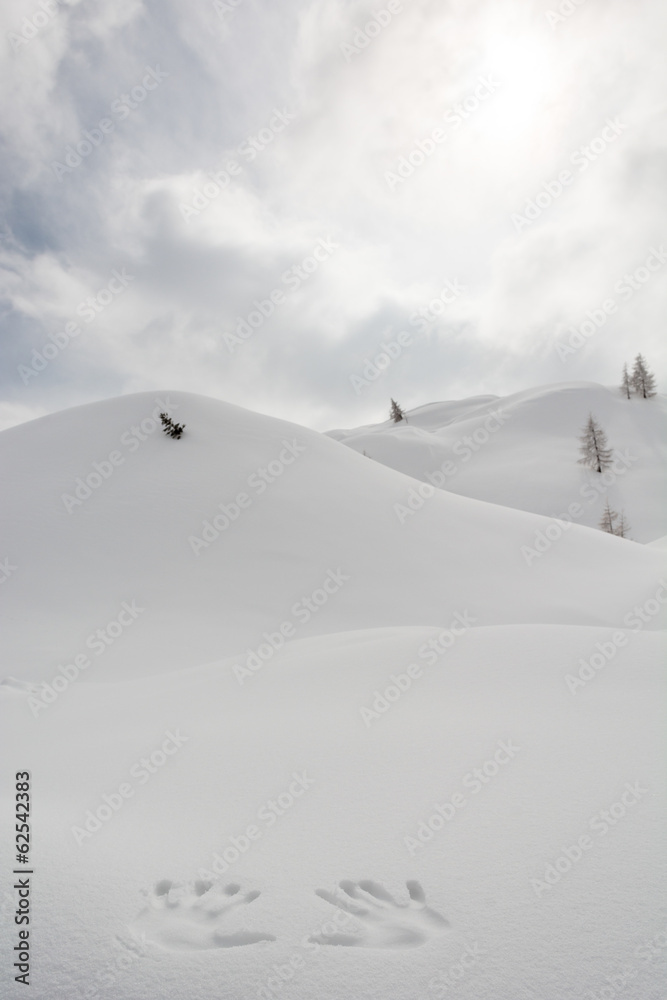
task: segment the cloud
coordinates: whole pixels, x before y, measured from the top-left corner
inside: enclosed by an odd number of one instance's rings
[[[626,300],[613,289],[660,244],[666,146],[659,125],[666,72],[660,44],[667,14],[650,2],[587,0],[554,26],[547,15],[556,5],[419,0],[385,3],[288,0],[277,9],[264,0],[198,5],[130,0],[116,5],[55,3],[47,23],[15,1],[2,10],[5,102],[1,139],[8,168],[0,190],[6,222],[0,235],[3,293],[4,422],[117,393],[165,387],[203,392],[320,427],[371,419],[393,394],[409,406],[458,395],[511,392],[531,384],[576,379],[615,382],[622,363],[641,349],[662,377],[667,371],[662,323],[667,266]],[[418,331],[410,318],[450,280],[467,288],[370,387],[355,394],[349,377],[401,330]],[[18,367],[69,322],[81,321],[80,304],[107,287],[114,270],[124,268],[133,279],[36,378],[22,379]],[[563,361],[555,346],[611,295],[620,307],[577,352]],[[286,296],[238,350],[230,350],[226,337],[278,289]],[[294,288],[283,277],[309,257],[320,239],[340,245]],[[537,216],[516,227],[529,202],[537,204]],[[608,121],[623,123],[612,140]]]

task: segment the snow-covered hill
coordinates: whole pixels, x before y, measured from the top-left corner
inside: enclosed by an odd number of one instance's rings
[[[595,531],[428,488],[315,432],[217,401],[182,393],[140,394],[73,409],[2,432],[0,454],[6,493],[4,506],[11,533],[4,538],[2,551],[16,567],[5,589],[4,657],[10,674],[29,680],[49,679],[59,663],[92,651],[100,679],[182,667],[257,647],[284,625],[289,638],[397,624],[445,627],[466,611],[477,625],[536,623],[621,625],[634,604],[651,596],[661,575],[662,554]],[[178,442],[162,435],[157,417],[167,400],[176,420],[187,423],[186,435]],[[377,438],[379,442],[418,443],[427,432],[411,426]],[[119,636],[89,638],[120,617]]]
[[[7,874],[14,868],[14,772],[31,772],[32,980],[34,1000],[151,1000],[155,997],[284,1000],[461,998],[465,1000],[558,1000],[621,995],[661,1000],[665,968],[664,852],[665,796],[661,779],[667,579],[664,546],[635,544],[573,522],[423,486],[424,464],[483,424],[498,402],[487,399],[422,408],[405,428],[381,428],[340,440],[190,393],[143,393],[65,411],[0,433],[6,531],[1,536],[3,639],[0,704],[9,762],[2,779],[0,858]],[[607,390],[578,388],[548,395],[545,390],[515,398],[510,417],[455,479],[493,492],[498,471],[512,466],[506,484],[543,503],[558,476],[540,457],[539,441],[562,471],[573,458],[560,426],[569,393],[606,423],[611,443],[632,452],[622,489],[637,475],[644,485],[622,495],[632,525],[658,522],[655,477],[649,419],[633,402],[629,428],[601,408]],[[187,426],[182,440],[169,440],[158,427],[162,409]],[[2,953],[11,954],[18,928],[3,920]],[[548,512],[565,516],[573,499],[567,488]],[[0,904],[8,917],[18,904],[10,887]],[[570,484],[577,490],[589,475],[576,466]],[[417,479],[388,467],[394,454]]]
[[[385,423],[344,431],[331,431],[331,436],[383,464],[454,493],[549,516],[559,515],[575,502],[582,508],[576,522],[597,528],[607,497],[613,510],[624,510],[631,526],[630,537],[644,543],[666,534],[667,526],[667,397],[660,394],[649,400],[624,398],[619,390],[590,383],[569,383],[542,387],[505,397],[484,396],[462,401],[428,404],[408,413],[408,424]],[[602,477],[579,466],[579,436],[591,411],[607,433],[609,444],[619,457],[614,470]]]

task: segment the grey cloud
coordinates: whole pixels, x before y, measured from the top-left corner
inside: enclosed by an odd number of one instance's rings
[[[122,392],[167,385],[221,396],[323,427],[371,418],[392,394],[410,406],[457,394],[502,393],[545,382],[575,379],[615,381],[621,362],[641,348],[663,378],[667,371],[663,331],[666,266],[565,364],[553,348],[568,324],[577,323],[658,240],[665,201],[662,97],[667,77],[661,43],[667,14],[648,0],[588,1],[552,31],[545,17],[549,1],[528,8],[514,0],[493,4],[411,0],[389,26],[346,62],[341,48],[380,6],[373,3],[243,0],[229,17],[221,18],[210,1],[187,8],[173,0],[69,8],[23,52],[11,56],[10,99],[3,111],[2,134],[9,165],[2,185],[4,289],[2,355],[5,362],[5,419]],[[14,377],[16,365],[63,321],[48,283],[56,272],[88,283],[91,295],[123,264],[137,277],[119,307],[26,387]],[[348,377],[407,323],[412,312],[455,276],[469,286],[469,295],[357,397]],[[304,257],[310,245],[330,232],[342,247],[233,355],[222,335],[281,282],[281,273]],[[523,233],[515,233],[511,217],[569,162],[574,149],[596,136],[607,118],[619,115],[630,123],[626,133]],[[465,100],[478,76],[497,66],[504,88],[459,128],[450,127],[446,143],[393,192],[383,176],[432,132],[455,102]],[[232,156],[241,161],[242,171],[202,214],[186,224],[179,206]],[[115,130],[59,182],[51,164],[107,115]],[[251,162],[238,154],[240,143],[265,126],[276,106],[296,116]],[[141,83],[146,66],[158,66],[170,75],[126,116],[112,112],[112,102]],[[543,67],[551,73],[535,106],[530,101]],[[22,19],[17,6],[4,16],[7,29]],[[36,296],[46,313],[26,306]]]

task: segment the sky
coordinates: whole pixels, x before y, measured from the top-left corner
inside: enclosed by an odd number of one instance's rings
[[[667,7],[659,0],[197,0],[187,4],[169,0],[6,0],[0,11],[2,159],[0,249],[2,307],[0,429],[65,408],[136,391],[181,390],[201,393],[322,430],[384,420],[393,396],[404,408],[475,395],[504,395],[542,384],[577,381],[617,384],[623,363],[642,351],[663,389],[667,375],[667,342],[663,332],[667,294],[667,127]]]

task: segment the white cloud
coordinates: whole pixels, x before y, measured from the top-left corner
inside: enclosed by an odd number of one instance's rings
[[[38,412],[122,391],[168,386],[212,394],[321,426],[368,417],[391,389],[409,404],[436,397],[513,390],[529,384],[575,378],[615,381],[618,367],[640,347],[658,371],[667,372],[662,323],[666,267],[564,367],[552,347],[561,330],[602,301],[627,267],[637,267],[656,241],[664,203],[665,137],[658,124],[667,73],[659,41],[667,15],[650,2],[607,4],[589,0],[553,30],[545,17],[549,4],[407,1],[362,49],[345,53],[379,6],[331,0],[285,2],[278,11],[263,0],[243,0],[232,16],[220,18],[211,2],[187,9],[173,0],[158,5],[130,0],[120,5],[66,6],[22,52],[7,54],[11,99],[4,109],[3,135],[14,170],[5,181],[5,394],[11,414]],[[122,264],[137,278],[81,342],[27,387],[14,375],[19,361]],[[413,311],[455,278],[469,287],[406,358],[362,400],[349,395],[349,373],[384,337],[405,327]],[[281,274],[304,258],[317,240],[331,236],[341,248],[232,356],[221,335],[281,283]],[[58,181],[48,165],[141,80],[147,66],[159,66],[167,75],[70,174]],[[511,218],[568,167],[574,182],[519,234]],[[578,173],[571,155],[599,135],[609,117],[628,126],[584,172]],[[234,158],[241,169],[187,222],[182,207]],[[392,188],[385,176],[421,148],[425,160]],[[25,8],[12,3],[3,14],[6,31],[20,23]],[[293,118],[266,141],[276,110]],[[251,135],[260,137],[253,159],[240,151]],[[429,139],[439,127],[445,138],[430,152]]]

